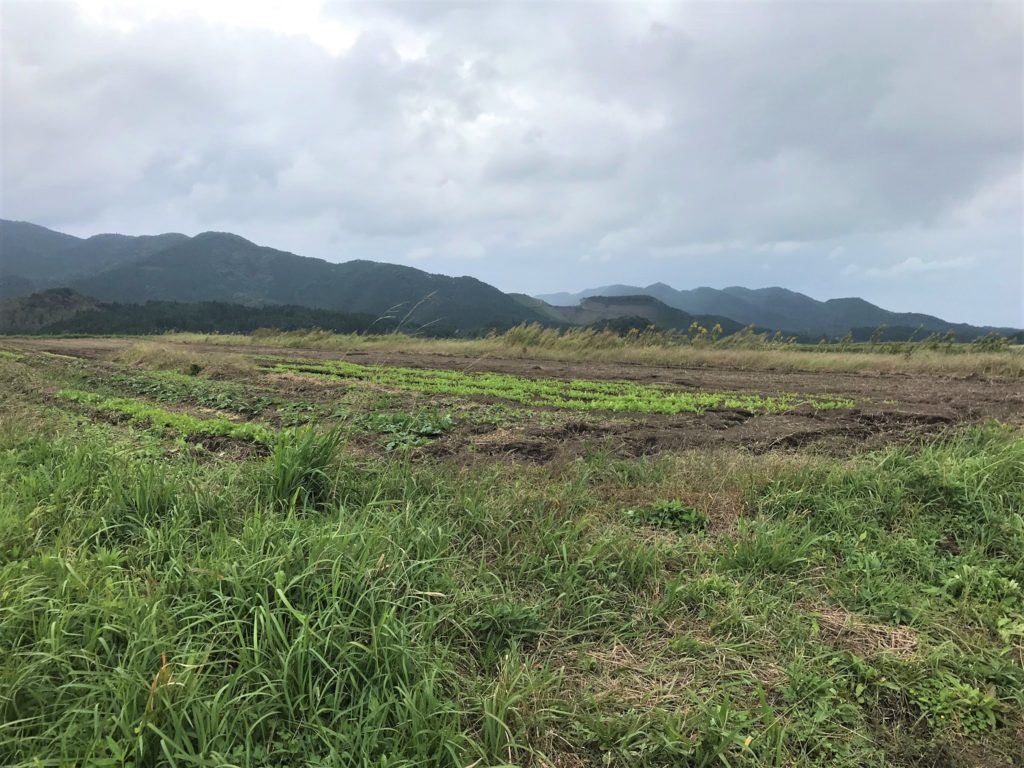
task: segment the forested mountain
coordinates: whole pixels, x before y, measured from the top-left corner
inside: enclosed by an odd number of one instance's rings
[[[614,285],[585,290],[575,294],[565,293],[538,295],[538,299],[555,306],[576,306],[595,296],[632,296],[638,294],[652,296],[671,307],[695,315],[714,315],[727,317],[743,325],[780,330],[785,333],[813,337],[839,337],[854,329],[886,327],[918,330],[924,334],[953,331],[962,339],[974,338],[995,331],[1009,335],[1016,333],[1016,329],[982,327],[949,322],[926,314],[891,312],[859,298],[844,298],[819,301],[800,293],[779,287],[756,289],[737,287],[718,289],[703,287],[686,290],[677,290],[663,283],[656,283],[646,287]]]
[[[554,321],[572,325],[592,325],[618,318],[634,318],[665,329],[687,330],[693,322],[709,330],[717,325],[721,327],[721,333],[727,335],[742,329],[743,325],[729,318],[713,315],[695,315],[676,309],[649,295],[627,295],[623,296],[597,296],[585,298],[576,306],[552,306],[538,299],[533,299],[535,308],[543,311]]]
[[[520,322],[542,321],[546,318],[492,286],[471,277],[446,277],[399,265],[357,260],[338,264],[263,247],[230,233],[207,232],[191,237],[173,234],[145,237],[102,235],[82,240],[24,222],[0,222],[0,274],[9,296],[52,287],[68,287],[101,301],[116,303],[142,303],[155,300],[186,303],[219,302],[257,306],[287,304],[388,318],[411,330],[436,325],[445,329],[474,330],[507,327]]]
[[[186,310],[182,305],[289,306],[293,320],[301,315],[294,308],[324,310],[335,315],[320,317],[324,324],[340,327],[363,323],[334,316],[367,316],[384,326],[441,335],[501,329],[526,321],[552,325],[586,325],[619,318],[647,321],[664,328],[684,328],[694,321],[709,329],[718,323],[726,334],[746,326],[807,338],[838,337],[855,330],[857,337],[884,324],[900,337],[953,331],[960,340],[969,340],[993,331],[1013,336],[1017,331],[951,323],[925,314],[890,312],[859,298],[818,300],[783,288],[675,289],[661,282],[646,286],[612,285],[571,294],[563,293],[532,297],[504,292],[473,277],[447,277],[400,265],[362,260],[335,263],[258,245],[231,233],[207,232],[191,237],[176,233],[147,236],[103,234],[81,239],[30,223],[0,220],[0,298],[20,297],[54,288],[71,288],[76,294],[46,294],[34,304],[37,317],[60,323],[68,311],[60,302],[87,300],[108,305],[92,318],[90,328],[169,325],[172,308],[209,324],[213,307]],[[154,306],[141,314],[124,306],[166,302],[158,314]],[[14,304],[7,313],[32,314],[26,306]]]
[[[104,303],[82,295],[71,289],[51,289],[24,297],[0,300],[0,334],[152,334],[178,331],[208,333],[248,333],[261,328],[272,328],[284,331],[315,328],[340,333],[385,333],[395,329],[397,322],[365,314],[352,314],[292,305],[271,305],[256,307],[218,302],[187,303],[151,301],[141,304]],[[439,324],[430,330],[437,335],[455,334],[457,329]]]
[[[114,234],[101,234],[86,238],[80,238],[51,230],[31,223],[0,220],[0,279],[17,277],[42,285],[97,273],[116,266],[133,262],[188,239],[185,235],[174,233],[136,237]]]

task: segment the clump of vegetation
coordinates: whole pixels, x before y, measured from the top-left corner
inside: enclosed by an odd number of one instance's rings
[[[714,408],[740,409],[756,413],[783,412],[805,404],[818,409],[848,408],[854,405],[850,399],[825,395],[801,395],[784,393],[774,396],[747,394],[679,391],[660,386],[621,381],[534,379],[499,373],[471,373],[455,371],[393,367],[372,367],[334,360],[328,361],[289,361],[272,363],[275,371],[368,381],[397,389],[447,395],[495,397],[532,406],[547,406],[581,411],[592,410],[620,412],[661,413],[701,412]]]
[[[626,519],[635,522],[675,531],[681,533],[691,533],[704,530],[708,527],[708,519],[705,513],[693,507],[674,500],[663,500],[650,503],[639,507],[626,509],[623,514]]]
[[[340,433],[336,430],[321,433],[311,428],[285,431],[278,435],[267,465],[265,484],[268,498],[274,503],[293,510],[305,507],[316,507],[326,500],[332,485],[332,478],[329,472],[340,442]]]
[[[376,413],[359,420],[361,425],[368,429],[386,435],[384,446],[389,451],[425,446],[451,430],[454,425],[451,415],[427,409],[422,409],[414,413],[399,412],[391,413]]]
[[[940,729],[950,729],[956,732],[973,735],[983,735],[997,728],[997,712],[1000,704],[995,697],[963,682],[954,675],[947,672],[928,678],[920,684],[911,686],[910,693],[915,704],[919,707],[931,726]]]
[[[203,353],[180,345],[163,343],[152,341],[140,341],[118,350],[114,358],[119,362],[147,368],[188,374],[197,367],[208,375],[222,376],[243,375],[253,370],[253,363],[242,355],[229,352]]]

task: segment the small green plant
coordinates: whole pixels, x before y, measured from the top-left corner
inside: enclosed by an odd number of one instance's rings
[[[277,413],[283,425],[288,426],[296,426],[310,423],[316,420],[319,414],[319,409],[315,404],[304,401],[298,401],[296,402],[282,402],[277,404]]]
[[[542,634],[545,624],[540,614],[535,607],[506,600],[486,602],[475,609],[465,621],[464,628],[470,634],[480,659],[486,664],[492,664],[513,645],[531,645],[534,640]]]
[[[691,533],[705,530],[708,525],[708,518],[703,512],[693,507],[674,500],[661,500],[640,507],[627,509],[622,513],[627,520],[637,523],[641,523],[682,533]]]
[[[951,673],[941,671],[939,674],[911,687],[910,692],[914,701],[932,726],[939,728],[951,728],[964,734],[981,735],[993,730],[997,724],[997,701],[995,697],[964,682]]]
[[[424,446],[451,430],[454,423],[451,416],[430,410],[422,410],[415,413],[378,413],[364,420],[364,427],[387,436],[383,447],[388,451]]]
[[[250,395],[244,387],[236,383],[198,377],[198,372],[187,375],[171,371],[147,371],[143,370],[116,374],[107,381],[120,391],[166,403],[189,403],[203,407],[249,415],[260,413],[275,402],[272,398]]]

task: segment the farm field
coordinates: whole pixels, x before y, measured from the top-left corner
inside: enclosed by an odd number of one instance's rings
[[[1024,395],[1017,350],[910,369],[840,359],[825,371],[782,356],[745,365],[618,359],[483,350],[472,342],[401,348],[386,340],[361,346],[171,337],[157,340],[0,338],[0,765],[215,766],[983,766],[1024,765]]]

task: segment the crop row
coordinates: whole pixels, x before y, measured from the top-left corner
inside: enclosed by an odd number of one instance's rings
[[[249,422],[237,422],[222,418],[203,419],[183,413],[158,408],[137,400],[125,398],[112,398],[93,393],[65,388],[57,393],[60,398],[91,407],[98,411],[119,414],[138,424],[146,424],[187,437],[192,435],[221,436],[264,444],[271,444],[274,439],[273,432],[265,426]]]
[[[340,361],[309,361],[293,360],[273,364],[274,371],[363,380],[398,389],[438,394],[503,398],[530,406],[547,406],[575,410],[674,414],[688,412],[700,413],[713,408],[739,409],[757,413],[785,412],[801,405],[809,405],[817,409],[848,408],[854,406],[851,400],[828,395],[806,395],[786,393],[770,395],[673,390],[667,387],[623,381],[567,380],[549,378],[535,379],[497,373],[475,373],[430,369],[415,369],[395,367],[373,367]]]
[[[247,393],[244,387],[234,382],[222,381],[181,374],[173,371],[128,371],[116,374],[110,380],[111,384],[132,394],[156,401],[173,403],[190,402],[200,406],[242,414],[256,414],[276,403],[271,398],[254,396]]]

